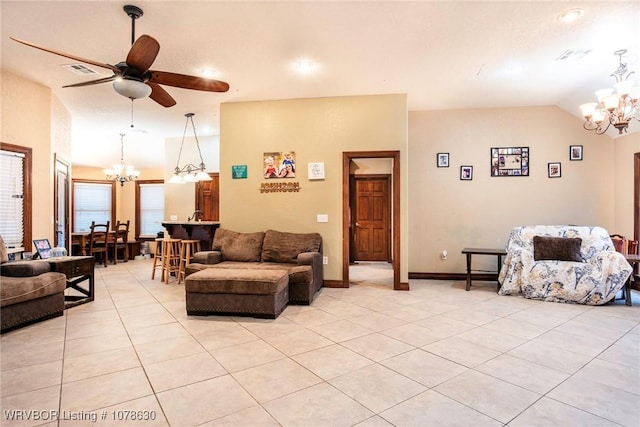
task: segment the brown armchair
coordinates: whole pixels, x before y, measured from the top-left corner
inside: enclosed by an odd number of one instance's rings
[[[64,296],[66,285],[66,277],[63,273],[51,272],[49,262],[42,260],[34,260],[9,262],[5,243],[0,235],[0,330],[3,332],[38,321],[56,317],[62,315],[65,307]]]

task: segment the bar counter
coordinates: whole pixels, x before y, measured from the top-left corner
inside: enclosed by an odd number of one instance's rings
[[[216,221],[192,221],[163,221],[162,226],[166,228],[171,238],[200,240],[201,246],[201,250],[211,250],[213,238],[216,229],[220,227],[220,222]]]

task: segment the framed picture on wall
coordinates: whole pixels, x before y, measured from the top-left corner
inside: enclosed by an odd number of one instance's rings
[[[437,153],[437,167],[449,167],[449,153]]]
[[[506,176],[529,176],[529,147],[495,147],[491,149],[491,177]]]
[[[284,152],[265,152],[263,155],[263,167],[264,165],[263,176],[265,179],[280,178],[294,178],[296,173],[295,156],[295,152],[291,151],[286,151]]]
[[[582,161],[583,159],[583,146],[581,145],[570,145],[570,160],[573,161]]]
[[[460,180],[472,180],[473,178],[473,166],[461,166],[460,169]]]
[[[557,178],[561,177],[561,163],[559,162],[555,162],[551,163],[548,163],[548,177],[551,178]]]

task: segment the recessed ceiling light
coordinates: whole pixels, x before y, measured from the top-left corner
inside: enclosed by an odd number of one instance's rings
[[[558,19],[563,22],[568,23],[572,22],[578,19],[584,12],[584,10],[579,8],[573,8],[575,9],[570,9],[563,12],[558,16]]]
[[[303,75],[309,75],[315,73],[319,68],[319,64],[311,59],[305,58],[299,58],[292,63],[292,69],[297,73]]]

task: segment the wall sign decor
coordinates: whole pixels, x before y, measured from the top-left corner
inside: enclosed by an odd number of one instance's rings
[[[548,177],[551,178],[560,178],[561,176],[561,163],[559,162],[555,162],[551,163],[548,163]]]
[[[262,183],[260,189],[260,193],[283,192],[299,192],[300,187],[298,182],[277,182],[273,183]]]
[[[232,165],[232,179],[246,179],[247,177],[247,165]]]
[[[570,160],[573,161],[582,161],[583,159],[583,146],[581,145],[570,145]]]
[[[461,166],[460,169],[460,180],[472,180],[473,178],[473,166]]]
[[[449,167],[449,153],[437,153],[437,167]]]
[[[313,163],[308,163],[308,179],[311,180],[321,180],[325,178],[324,163],[325,162],[311,162]]]
[[[529,176],[529,147],[495,147],[491,149],[491,177],[502,176]]]
[[[287,151],[283,152],[265,152],[263,155],[263,159],[264,171],[263,175],[265,179],[280,178],[291,178],[295,177],[296,168],[295,165],[295,152],[291,151]]]

